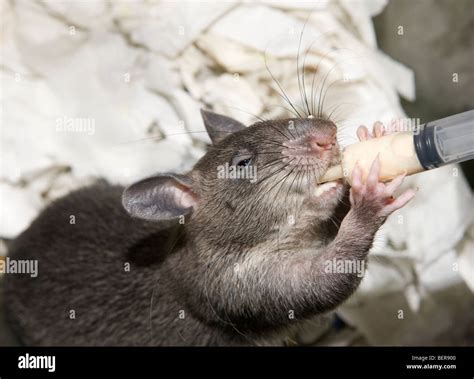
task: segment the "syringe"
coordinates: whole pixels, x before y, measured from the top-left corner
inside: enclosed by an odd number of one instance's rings
[[[371,139],[347,146],[343,151],[341,165],[331,167],[319,182],[323,183],[345,177],[350,183],[352,171],[356,163],[360,166],[364,176],[368,173],[373,160],[379,155],[381,166],[379,178],[382,181],[390,180],[403,173],[409,175],[453,163],[466,161],[474,158],[474,109],[465,112],[421,125],[418,130],[406,132],[399,132],[381,137]]]

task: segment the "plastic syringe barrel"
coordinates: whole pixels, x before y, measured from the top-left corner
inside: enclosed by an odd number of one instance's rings
[[[462,113],[427,123],[421,126],[419,133],[414,133],[414,143],[417,156],[422,166],[426,169],[430,169],[453,163],[474,159],[474,110],[470,110]]]

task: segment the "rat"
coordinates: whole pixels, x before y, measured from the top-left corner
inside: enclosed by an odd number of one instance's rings
[[[38,276],[5,275],[4,287],[8,320],[24,345],[138,345],[142,346],[211,345],[258,345],[283,343],[285,336],[312,318],[326,314],[345,301],[357,288],[363,276],[359,272],[328,271],[328,262],[347,261],[354,263],[365,262],[376,232],[390,214],[405,205],[415,194],[410,188],[395,199],[394,194],[404,180],[402,175],[385,184],[378,181],[380,162],[375,159],[365,181],[360,168],[353,169],[351,189],[343,180],[316,185],[328,168],[340,162],[336,125],[328,119],[311,117],[262,121],[246,126],[232,118],[202,109],[203,122],[213,144],[187,174],[161,173],[136,182],[125,188],[102,180],[91,186],[79,189],[51,203],[11,245],[10,259],[38,260]],[[220,175],[223,167],[234,167],[239,174],[252,173],[252,178]],[[360,139],[372,138],[366,127],[360,127],[357,133]],[[373,131],[374,137],[380,136],[382,132],[379,124]]]

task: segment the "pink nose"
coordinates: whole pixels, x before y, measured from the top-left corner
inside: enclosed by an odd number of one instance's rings
[[[336,141],[335,137],[331,138],[323,137],[320,136],[316,137],[312,137],[309,144],[312,150],[317,151],[331,150],[334,146],[336,142]]]

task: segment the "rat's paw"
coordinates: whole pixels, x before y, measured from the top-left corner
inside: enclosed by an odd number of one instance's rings
[[[373,138],[377,138],[397,132],[400,130],[400,120],[393,120],[388,127],[385,127],[382,122],[378,121],[373,124],[372,133],[370,133],[368,129],[363,125],[359,126],[357,130],[357,136],[361,142],[362,141],[367,140]]]
[[[356,164],[352,173],[352,187],[350,193],[350,201],[353,209],[362,211],[368,216],[384,219],[396,210],[401,208],[406,204],[414,197],[415,193],[412,189],[406,191],[396,198],[392,196],[401,185],[405,176],[404,174],[397,177],[392,181],[385,184],[379,181],[380,163],[378,155],[372,164],[364,184],[360,167]]]

